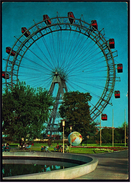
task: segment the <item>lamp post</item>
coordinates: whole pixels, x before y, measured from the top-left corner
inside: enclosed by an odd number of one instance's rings
[[[64,130],[65,124],[65,120],[63,119],[64,120],[60,120],[62,121],[63,131],[63,154],[64,152]]]
[[[125,147],[126,145],[126,108],[125,110]]]
[[[72,130],[72,126],[70,126],[70,134]]]
[[[100,112],[100,147],[101,145],[101,110]]]
[[[112,145],[114,148],[114,110],[112,108]]]

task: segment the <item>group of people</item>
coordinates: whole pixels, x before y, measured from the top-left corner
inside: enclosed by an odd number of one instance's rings
[[[58,142],[56,147],[54,147],[54,151],[63,152],[63,146],[58,144]],[[52,152],[48,150],[49,146],[41,146],[41,152]],[[66,152],[69,152],[69,147],[70,146],[66,145],[65,144],[64,149]]]
[[[32,143],[26,143],[20,139],[20,143],[19,141],[20,145],[20,147],[19,145],[20,149],[27,149],[32,148],[30,147],[34,145],[34,143],[30,144]]]
[[[41,151],[44,152],[52,152],[47,149],[50,147],[46,146],[41,146]]]
[[[31,148],[32,145],[28,143],[27,144],[25,143],[20,146],[21,149],[27,149]]]
[[[56,147],[54,147],[54,151],[56,151],[63,152],[63,148],[62,145],[59,145],[58,142]],[[65,145],[64,148],[65,151],[69,151],[69,146],[67,145]]]
[[[3,152],[6,151],[4,152],[8,151],[9,153],[10,149],[9,143],[6,144],[2,144],[2,152]],[[63,152],[63,148],[62,145],[59,145],[58,142],[56,147],[54,147],[54,151],[56,151]],[[51,152],[48,150],[49,146],[41,146],[41,151],[44,152]],[[20,146],[21,144],[21,148],[25,148],[26,149],[30,148],[31,145],[29,144],[23,143],[25,144],[21,143]],[[65,151],[69,151],[69,146],[67,145],[65,145],[64,149]]]
[[[10,147],[8,142],[7,144],[2,144],[2,152],[9,152],[10,151]]]

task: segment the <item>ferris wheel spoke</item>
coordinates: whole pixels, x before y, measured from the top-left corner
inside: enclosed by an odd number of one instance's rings
[[[75,57],[74,62],[75,62],[75,66],[76,68],[79,64],[81,68],[81,65],[83,68],[83,63],[87,62],[89,59],[88,51],[87,53],[84,49],[85,54],[81,55],[81,57]],[[70,66],[71,70],[74,70],[74,65],[72,64]],[[72,61],[70,62],[72,63]],[[97,47],[97,49],[98,49],[98,48]],[[77,58],[77,59],[76,60],[76,58]]]
[[[36,66],[36,65],[30,65],[29,63],[23,63],[21,64],[21,67],[25,68],[25,69],[28,69],[28,72],[30,72],[30,71],[37,71],[46,74],[46,73],[49,73],[49,71],[47,69],[40,66]],[[50,72],[51,72],[51,71]]]
[[[103,58],[104,58],[104,60],[102,60],[105,64],[105,59],[104,56],[99,55],[101,56],[98,55],[102,52],[97,52],[97,53],[93,55],[92,53],[91,59],[88,55],[87,60],[89,62],[85,63],[87,62],[84,63],[89,66],[96,63],[98,64],[102,64],[101,63],[99,60]],[[83,61],[85,61],[84,59]],[[98,63],[98,61],[99,61],[99,62]]]
[[[49,78],[43,83],[44,88],[48,88],[49,89],[50,84],[52,80],[53,79]]]
[[[58,51],[59,55],[58,53],[59,57],[59,67],[62,68],[63,60],[63,59],[65,52],[63,55],[63,49],[64,45],[63,38],[64,40],[63,35],[61,30],[57,32],[59,33],[57,34],[58,36]],[[64,49],[64,51],[65,51],[65,50]]]
[[[74,56],[75,51],[76,53],[76,49],[79,45],[80,41],[80,34],[73,33],[72,38],[70,35],[70,40],[67,41],[70,43],[68,47],[67,45],[68,49],[68,51],[66,53],[66,57],[67,59],[65,61],[66,65],[64,65],[65,70],[67,71],[69,66],[71,66],[69,65],[73,63],[70,62],[70,58],[73,54]],[[71,35],[71,32],[70,33]]]
[[[61,44],[60,32],[62,31],[58,31],[57,34],[58,43],[57,41],[58,46],[57,44],[58,48],[57,46],[58,50],[58,67],[60,67],[61,57],[61,49],[60,42]]]
[[[89,65],[84,65],[83,67],[79,67],[79,69],[81,69],[85,71],[91,71],[89,70],[94,71],[98,70],[96,71],[98,71],[102,69],[103,70],[107,70],[107,67],[104,63],[103,65],[104,61],[101,61],[100,63],[96,64],[98,63],[92,63],[90,67],[90,63]],[[101,62],[101,65],[100,64]]]
[[[89,72],[87,73],[91,72],[93,73],[93,72],[97,73],[97,72],[101,71],[105,72],[103,71],[107,71],[107,66],[104,66],[106,65],[99,67],[98,65],[96,66],[95,64],[95,67],[88,67],[81,65],[76,68],[71,69],[73,70],[69,70],[71,71],[67,73],[69,74],[70,73],[74,74],[72,73],[77,73],[78,71],[78,73],[82,71],[83,72]]]
[[[37,62],[36,62],[31,59],[24,56],[23,58],[31,62],[37,66],[37,67],[40,66],[38,67],[43,68],[47,70],[51,71],[51,68],[47,68]]]
[[[76,65],[75,60],[75,58],[73,61],[73,57],[74,59],[75,57],[78,52],[80,48],[80,44],[82,44],[82,40],[80,38],[80,34],[78,34],[76,38],[75,43],[73,49],[73,51],[70,50],[70,57],[68,57],[68,63],[67,61],[66,65],[65,69],[66,67],[69,71],[69,66],[70,68],[73,64],[74,66],[74,62]],[[74,42],[74,41],[75,40],[71,41]]]
[[[37,82],[37,85],[40,81],[44,81],[42,82],[50,80],[48,79],[50,78],[46,78],[46,80],[41,79],[37,76],[38,77],[26,77],[26,81],[29,82],[34,82],[34,80],[36,84]]]
[[[70,82],[67,81],[68,89],[70,89],[71,92],[73,87],[73,90],[76,91],[77,89],[73,85],[72,86]],[[69,87],[69,86],[71,86]],[[70,88],[70,87],[72,87]]]
[[[77,64],[79,64],[79,60],[81,60],[81,64],[86,63],[88,64],[86,65],[89,65],[90,59],[90,55],[93,55],[91,57],[91,58],[95,56],[95,54],[94,56],[92,51],[91,54],[90,54],[89,53],[85,51],[85,54],[82,55],[82,57],[78,57],[77,62]],[[97,56],[100,52],[100,51],[96,54]],[[98,49],[97,47],[95,51],[94,49],[94,52]]]
[[[82,84],[84,84],[86,86],[91,86],[101,90],[105,89],[104,88],[103,84],[102,87],[100,84],[98,85],[94,83],[95,84],[89,83],[89,82],[88,78],[86,82],[81,81],[83,80],[77,79],[77,83]],[[72,81],[73,83],[73,80]]]
[[[43,58],[42,60],[36,53],[35,55],[35,51],[34,53],[30,48],[28,50],[32,53],[40,60],[43,62]]]
[[[51,46],[52,44],[52,49],[54,53],[54,57],[55,67],[57,67],[58,62],[57,51],[55,43],[56,43],[55,33],[50,34],[52,35],[52,42]]]
[[[65,41],[64,45],[65,44],[64,50],[65,48],[64,52],[65,50],[65,56],[63,56],[63,62],[62,60],[63,66],[61,67],[65,69],[65,68],[65,64],[66,66],[69,60],[68,57],[69,59],[70,50],[72,46],[72,40],[71,35],[71,31],[67,34],[69,35]],[[65,70],[65,71],[66,71],[67,70]]]
[[[47,75],[43,75],[45,76],[43,77],[47,79],[43,79],[42,75],[37,73],[32,72],[34,73],[28,72],[20,72],[19,76],[25,76],[26,74],[26,78],[28,79],[32,79],[36,78],[34,79],[39,80],[39,79],[41,75],[42,81],[47,81],[47,80],[52,78],[52,76]],[[47,76],[48,76],[48,77],[47,78]]]
[[[51,67],[49,65],[44,62],[44,60],[42,60],[36,53],[35,55],[35,51],[34,53],[29,47],[28,49],[29,51],[34,54],[37,58],[43,62],[49,67]],[[36,41],[35,43],[39,49],[40,49],[37,44]],[[19,39],[18,41],[21,43],[22,43]],[[26,46],[25,46],[26,48],[28,47]]]
[[[76,88],[69,83],[67,82],[68,83],[68,87],[70,89],[70,91],[72,91],[72,89],[71,88],[73,88],[74,91],[77,91],[78,90],[77,87]],[[89,101],[89,104],[91,104],[94,107],[95,105],[91,101]],[[87,90],[86,92],[88,92]],[[69,87],[69,86],[71,86]],[[72,87],[70,88],[70,87]],[[97,97],[98,97],[98,96]]]
[[[64,41],[63,47],[65,54],[63,55],[62,68],[65,68],[66,60],[67,52],[68,54],[69,44],[70,44],[69,41],[66,40],[70,40],[70,33],[66,35],[68,36],[65,37],[65,43]],[[65,36],[65,31],[64,34]]]
[[[87,81],[97,81],[95,80],[100,81],[104,81],[105,83],[107,78],[104,76],[102,77],[98,76],[92,77],[94,76],[90,77],[88,76],[84,77],[84,75],[82,78]],[[68,78],[72,80],[73,80],[73,77],[76,81],[77,80],[79,79],[78,75],[72,75]]]
[[[29,69],[30,71],[30,69],[38,72],[42,72],[40,70],[33,67],[34,68],[30,67],[26,66],[28,65],[22,65],[21,63],[21,67],[26,68],[24,69]]]
[[[88,68],[95,66],[96,66],[96,63],[98,67],[100,64],[100,67],[104,67],[102,66],[105,65],[105,61],[107,60],[101,58],[105,58],[103,56],[102,57],[91,59],[89,63],[88,61],[88,63],[84,65],[84,67],[88,66]],[[101,60],[100,61],[100,59],[101,59]],[[104,65],[101,65],[102,64]]]
[[[79,63],[79,59],[86,58],[84,57],[88,55],[87,48],[88,50],[88,46],[86,45],[87,46],[83,46],[84,44],[84,42],[82,46],[81,44],[80,47],[79,46],[75,53],[75,54],[73,58],[72,57],[71,64],[74,59],[75,62],[77,66]],[[81,41],[81,43],[82,43],[82,42]]]
[[[44,84],[48,83],[48,85],[51,80],[51,77],[46,77],[45,81],[43,78],[37,77],[35,79],[33,78],[27,78],[27,82],[31,82],[32,84],[32,86],[40,86],[41,84],[45,85]]]
[[[99,72],[103,73],[101,72],[107,72],[106,67],[106,65],[104,70],[104,67],[99,69],[97,67],[92,69],[93,70],[86,70],[88,71],[85,70],[84,72],[93,74],[94,73],[101,73]]]
[[[50,63],[54,69],[54,64],[52,56],[49,48],[51,47],[49,46],[48,45],[46,40],[43,36],[42,39],[42,40],[46,49],[48,54],[50,58],[51,63],[50,61]]]
[[[92,64],[81,65],[79,66],[79,70],[82,70],[83,72],[87,72],[87,71],[89,72],[90,70],[93,72],[97,70],[98,71],[104,68],[106,68],[107,71],[107,66],[104,65],[100,65],[100,63],[105,63],[105,61],[103,60],[101,62],[95,63],[95,62],[92,62]],[[100,65],[100,66],[99,66]]]
[[[51,64],[50,61],[41,49],[36,42],[35,43],[43,55],[46,60]],[[51,68],[51,65],[48,65],[42,58],[42,62],[50,68]]]
[[[86,89],[83,87],[82,87],[79,85],[73,82],[70,82],[70,86],[76,90],[79,90],[77,89],[80,88],[85,91],[91,94],[91,96],[93,96],[99,99],[100,97],[100,96],[88,89]],[[76,85],[76,89],[75,88]],[[68,82],[68,84],[69,84],[69,83]],[[72,85],[73,85],[73,86],[72,87]]]
[[[82,38],[84,37],[80,38],[80,34],[77,34],[79,35],[74,37],[76,38],[72,38],[72,43],[69,56],[68,58],[68,62],[70,63],[72,63],[71,60],[73,59],[71,59],[74,55],[76,53],[77,53],[79,49],[79,52],[83,42],[83,40]],[[71,53],[75,53],[73,54]],[[73,45],[73,43],[74,43],[74,44]],[[71,62],[69,62],[69,61],[70,61]],[[68,63],[67,62],[67,64],[68,64]]]
[[[81,78],[85,79],[89,78],[88,79],[92,78],[93,79],[105,79],[106,81],[107,77],[106,76],[101,74],[102,75],[99,75],[93,76],[92,72],[90,77],[90,75],[85,75],[87,76],[83,75]],[[75,74],[71,74],[67,77],[70,78],[76,78],[74,79],[79,78],[79,75],[80,77],[82,72],[84,73],[84,71],[81,72],[78,73],[78,72]]]
[[[64,58],[66,51],[66,41],[64,41],[65,37],[65,31],[63,35],[62,31],[61,30],[61,40],[60,38],[61,44],[60,43],[61,51],[61,62],[60,66],[63,70],[64,68],[64,66],[66,63],[64,59]],[[68,35],[67,36],[68,38]]]
[[[78,58],[76,61],[75,59],[76,64],[80,63],[79,62],[79,58],[81,58],[82,55],[82,58],[86,56],[90,57],[89,56],[89,53],[93,50],[91,49],[95,50],[94,49],[95,44],[92,45],[92,43],[90,47],[90,45],[90,41],[87,45],[87,42],[85,46],[84,47],[84,49],[82,45],[81,48],[82,50],[79,51],[78,49],[76,53],[77,53],[75,56],[75,58]],[[71,61],[72,61],[72,60],[71,59]]]

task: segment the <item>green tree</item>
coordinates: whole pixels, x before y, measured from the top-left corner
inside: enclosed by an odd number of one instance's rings
[[[88,134],[89,135],[94,134],[96,130],[95,125],[95,123],[91,121],[90,113],[89,111],[90,107],[88,103],[91,99],[91,97],[89,93],[81,93],[77,91],[75,92],[68,92],[64,94],[63,102],[59,109],[60,116],[65,119],[66,119],[65,128],[65,135],[68,136],[70,132],[70,126],[72,126],[73,131],[79,131],[85,140]],[[62,131],[62,126],[58,129],[61,131]]]
[[[3,121],[2,129],[5,135],[11,135],[9,136],[13,138],[11,139],[19,140],[22,138],[26,139],[28,136],[28,139],[38,138],[42,135],[41,134],[45,127],[44,128],[44,123],[47,121],[49,116],[50,110],[53,104],[53,100],[46,90],[43,90],[42,88],[34,89],[29,87],[31,86],[26,86],[26,84],[22,82],[19,82],[19,83],[9,90],[5,90],[5,92],[2,97],[3,102],[2,113],[2,123]]]
[[[122,143],[123,142],[124,144],[125,140],[125,122],[124,122],[121,127],[115,128],[115,136],[114,136],[115,138],[115,142]],[[126,137],[128,138],[129,131],[128,130],[128,125],[126,122]]]
[[[123,123],[122,126],[114,129],[114,142],[117,143],[124,143],[125,141],[125,123]],[[103,143],[111,143],[112,141],[112,128],[105,127],[107,128],[103,128],[101,132],[101,134],[102,138],[101,138]],[[98,142],[100,139],[100,131],[99,131],[95,138]],[[126,124],[126,136],[128,139],[128,132],[129,134],[128,129],[128,124]]]
[[[101,130],[101,139],[102,143],[111,143],[112,141],[112,129],[107,127],[106,127],[102,129]],[[95,138],[97,142],[100,142],[100,128],[99,131],[96,136]]]
[[[105,143],[111,143],[112,141],[112,129],[107,127],[105,127],[104,129],[103,127],[101,134],[102,132],[102,142]]]
[[[115,143],[120,143],[124,142],[124,131],[120,126],[119,128],[115,128],[114,133],[114,139]]]

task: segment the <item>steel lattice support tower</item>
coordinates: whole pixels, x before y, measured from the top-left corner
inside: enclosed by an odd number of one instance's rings
[[[65,92],[67,92],[67,87],[65,81],[58,72],[55,72],[54,75],[49,91],[49,93],[51,96],[55,88],[55,86],[57,83],[59,87],[58,88],[57,94],[55,100],[56,100],[52,110],[51,115],[49,119],[46,131],[46,133],[47,135],[49,131],[51,136],[52,134],[52,132],[58,132],[58,124],[55,124],[56,114],[57,114],[58,106],[61,102],[60,103],[60,99],[62,99]]]

